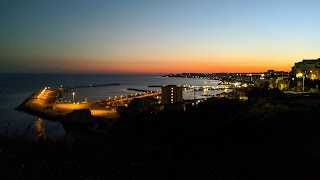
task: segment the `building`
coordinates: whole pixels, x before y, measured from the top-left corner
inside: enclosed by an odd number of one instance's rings
[[[162,97],[161,103],[164,104],[180,103],[183,102],[182,95],[182,91],[183,87],[180,85],[163,85],[161,88],[162,93],[161,97]]]
[[[292,77],[295,78],[305,78],[313,80],[318,79],[320,79],[320,58],[318,59],[312,59],[304,60],[301,62],[295,63],[294,67],[292,67]]]
[[[275,70],[268,70],[266,73],[267,76],[270,77],[274,76],[275,74]]]
[[[281,76],[283,77],[277,77],[275,80],[275,84],[278,89],[279,87],[279,90],[289,90],[290,86],[289,87],[290,83],[289,77],[285,76]]]

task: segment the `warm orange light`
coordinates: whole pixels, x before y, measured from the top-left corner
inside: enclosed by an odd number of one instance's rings
[[[275,59],[271,57],[252,57],[246,56],[244,57],[215,55],[200,55],[202,54],[186,56],[182,54],[181,56],[176,55],[176,56],[153,57],[143,58],[130,58],[126,59],[122,58],[103,58],[93,59],[89,58],[79,59],[67,59],[64,61],[58,62],[57,65],[64,71],[88,73],[165,73],[200,72],[200,73],[217,72],[241,72],[245,73],[256,72],[265,72],[269,69],[273,69],[277,71],[290,71],[293,64],[294,64],[294,60],[288,60],[281,57]],[[51,67],[46,67],[46,69],[50,69]]]

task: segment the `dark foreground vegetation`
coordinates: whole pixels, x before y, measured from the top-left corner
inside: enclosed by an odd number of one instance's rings
[[[71,142],[56,142],[48,140],[26,141],[16,138],[0,137],[0,179],[135,179],[139,180],[170,179],[314,179],[320,168],[320,136],[319,105],[308,105],[308,100],[314,100],[319,97],[300,97],[292,98],[273,92],[269,92],[261,98],[255,90],[250,100],[245,102],[223,99],[213,99],[201,104],[196,108],[183,112],[163,112],[156,114],[145,112],[136,117],[125,117],[113,126],[109,135],[105,136],[88,135],[87,137]]]

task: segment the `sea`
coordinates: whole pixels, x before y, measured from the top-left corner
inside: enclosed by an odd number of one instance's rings
[[[110,97],[121,96],[137,93],[136,91],[128,90],[128,88],[140,89],[153,91],[160,90],[160,87],[147,87],[150,85],[161,85],[165,84],[170,85],[184,84],[203,86],[203,85],[214,86],[218,84],[218,80],[212,80],[196,78],[164,77],[163,74],[34,74],[4,73],[0,73],[0,135],[15,137],[21,137],[32,140],[40,136],[55,140],[70,138],[76,134],[64,129],[60,122],[49,120],[22,112],[14,109],[19,105],[33,93],[47,87],[54,88],[106,84],[117,83],[121,85],[110,86],[92,87],[75,89],[74,101],[84,101],[85,99],[92,102],[106,99]],[[183,90],[183,99],[203,99],[209,97],[203,95],[214,95],[223,91],[221,90],[197,91],[187,90]],[[72,101],[72,92],[63,94],[63,99]]]

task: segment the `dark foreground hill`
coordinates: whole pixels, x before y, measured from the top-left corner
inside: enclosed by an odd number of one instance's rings
[[[278,97],[258,97],[246,102],[223,99],[213,99],[201,104],[197,108],[191,109],[186,112],[163,112],[156,114],[146,112],[134,117],[123,118],[114,125],[107,136],[88,135],[84,138],[78,139],[72,142],[56,142],[48,140],[25,141],[21,138],[0,137],[0,179],[137,179],[141,180],[166,179],[170,178],[177,179],[313,179],[317,174],[320,167],[320,133],[319,129],[320,125],[319,117],[320,107],[313,104],[309,106],[305,100],[299,101],[277,96]]]

